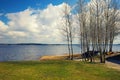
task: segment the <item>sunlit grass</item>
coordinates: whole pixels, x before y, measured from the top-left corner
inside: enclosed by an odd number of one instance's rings
[[[0,80],[120,80],[120,72],[116,70],[110,69],[106,67],[105,66],[104,64],[96,63],[93,64],[89,63],[82,62],[70,61],[40,61],[23,61],[21,62],[1,62],[0,65]]]

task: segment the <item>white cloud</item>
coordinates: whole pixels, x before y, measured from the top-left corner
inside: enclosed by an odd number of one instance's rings
[[[3,32],[7,31],[8,26],[3,23],[5,22],[0,21],[0,32]]]
[[[25,32],[17,31],[12,31],[8,32],[8,34],[9,36],[13,36],[15,39],[17,36],[22,37],[26,37],[27,36]]]
[[[13,30],[25,31],[32,32],[39,32],[38,28],[38,24],[36,22],[36,14],[32,15],[34,12],[34,11],[30,9],[26,9],[26,10],[21,12],[15,13],[11,13],[6,15],[10,21],[8,22],[8,26]]]
[[[29,8],[23,11],[15,13],[8,13],[6,16],[9,20],[6,25],[4,22],[0,21],[0,42],[9,43],[9,42],[12,43],[16,43],[21,42],[19,43],[26,42],[31,42],[35,43],[33,42],[40,43],[60,43],[62,42],[61,35],[58,29],[60,26],[61,28],[61,20],[63,15],[62,10],[64,5],[68,5],[64,3],[63,3],[59,5],[55,5],[55,6],[51,4],[48,5],[46,9],[40,10],[36,10]]]

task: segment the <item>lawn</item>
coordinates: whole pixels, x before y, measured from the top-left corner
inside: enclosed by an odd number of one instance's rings
[[[23,61],[19,62],[0,62],[0,80],[120,80],[120,71],[119,71],[112,69],[107,68],[104,64],[96,63],[88,63],[76,61]]]

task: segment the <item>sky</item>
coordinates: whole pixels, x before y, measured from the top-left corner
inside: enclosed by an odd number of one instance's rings
[[[62,12],[62,8],[63,10],[64,5],[73,6],[76,4],[77,0],[4,0],[0,0],[0,43],[40,43],[57,44],[66,43],[63,39],[63,35],[61,35],[61,33],[59,29],[60,28],[62,23],[61,24],[61,19],[63,15]],[[116,39],[115,43],[119,43],[120,38],[116,38]],[[76,41],[75,39],[74,43],[78,43],[77,39]],[[68,2],[68,4],[64,3],[66,1]]]

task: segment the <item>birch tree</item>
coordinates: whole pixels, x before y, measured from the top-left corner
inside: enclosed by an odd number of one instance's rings
[[[68,7],[67,3],[65,3],[63,13],[64,14],[63,21],[64,26],[63,26],[62,30],[64,34],[64,35],[66,38],[68,47],[69,55],[69,59],[73,60],[73,39],[74,33],[74,29],[72,25],[72,19],[71,10],[69,6]]]
[[[88,52],[90,57],[90,61],[92,62],[93,56],[89,53],[90,49],[90,44],[93,46],[91,46],[93,54],[95,50],[100,52],[100,61],[101,63],[105,63],[105,55],[107,52],[111,52],[112,50],[113,42],[116,35],[118,35],[119,31],[118,26],[117,28],[117,23],[120,21],[117,21],[119,16],[118,15],[119,6],[118,6],[120,2],[119,0],[91,0],[87,5],[85,0],[78,0],[78,18],[80,30],[79,32],[80,36],[81,46],[81,53]]]

